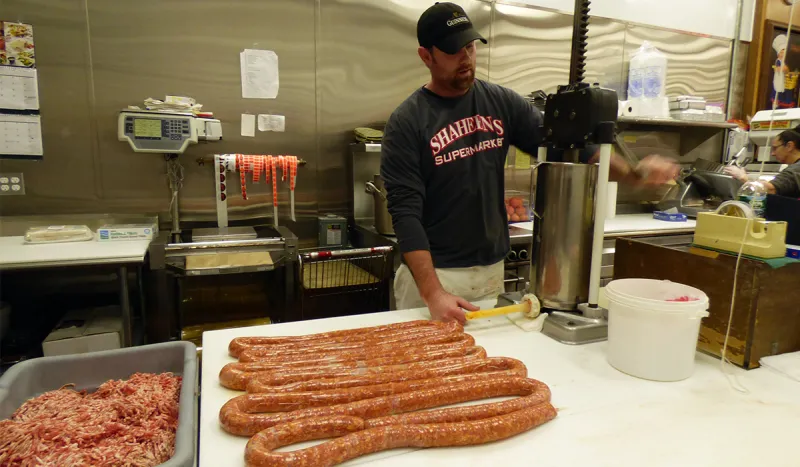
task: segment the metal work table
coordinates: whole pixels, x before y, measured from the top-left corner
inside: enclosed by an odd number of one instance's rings
[[[139,240],[108,242],[91,241],[47,244],[24,244],[24,237],[19,236],[0,237],[0,271],[9,271],[27,269],[38,269],[101,265],[116,267],[119,285],[119,299],[122,312],[123,327],[122,340],[123,346],[128,347],[132,345],[132,323],[129,290],[127,278],[129,267],[136,266],[137,280],[140,276],[139,267],[143,264],[150,240]]]

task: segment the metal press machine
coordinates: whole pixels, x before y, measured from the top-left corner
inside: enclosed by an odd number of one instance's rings
[[[538,152],[538,160],[532,169],[531,202],[535,213],[532,252],[530,259],[530,283],[527,291],[537,297],[544,311],[550,311],[542,332],[563,343],[578,344],[607,339],[606,311],[598,305],[608,177],[610,168],[611,146],[615,140],[618,99],[615,91],[583,82],[585,66],[590,0],[576,0],[570,69],[570,84],[558,87],[557,93],[547,96],[542,131],[544,141]],[[589,144],[601,146],[599,165],[579,163],[578,152]],[[523,294],[516,292],[498,297],[498,306],[519,303]],[[548,149],[564,152],[564,162],[547,162]]]

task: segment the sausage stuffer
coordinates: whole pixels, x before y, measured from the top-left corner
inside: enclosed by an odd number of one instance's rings
[[[538,152],[537,162],[532,169],[531,197],[535,212],[532,252],[530,259],[531,282],[526,289],[536,295],[549,315],[542,329],[543,333],[563,343],[579,344],[606,340],[608,331],[607,312],[598,305],[608,179],[610,168],[611,146],[615,139],[618,99],[615,91],[583,83],[589,18],[589,0],[576,0],[569,85],[559,86],[557,92],[548,96],[545,107],[543,131],[544,141]],[[588,145],[599,145],[599,165],[594,167],[579,163],[578,153]],[[521,293],[500,295],[497,306],[519,302]],[[547,161],[548,150],[564,151],[563,163],[551,163]],[[587,199],[593,198],[593,203],[586,203]]]

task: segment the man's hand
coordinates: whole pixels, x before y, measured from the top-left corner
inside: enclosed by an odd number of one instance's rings
[[[680,166],[672,160],[658,155],[651,155],[646,157],[641,161],[637,165],[634,171],[639,177],[638,183],[646,185],[659,185],[664,184],[676,179],[680,173]]]
[[[426,298],[425,301],[429,309],[432,319],[445,322],[456,321],[463,325],[467,322],[464,310],[473,311],[479,310],[479,308],[464,299],[446,292],[447,291],[441,290],[434,293],[430,298]]]
[[[736,166],[726,166],[723,170],[724,174],[731,176],[735,179],[745,183],[749,181],[748,178],[747,171],[743,168]]]

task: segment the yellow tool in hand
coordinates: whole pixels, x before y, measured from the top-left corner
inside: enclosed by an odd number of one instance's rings
[[[541,307],[539,300],[532,294],[525,294],[520,302],[521,303],[485,310],[473,311],[469,311],[465,313],[467,320],[471,320],[511,314],[520,312],[524,313],[525,317],[529,319],[534,319],[538,317],[540,313]]]

